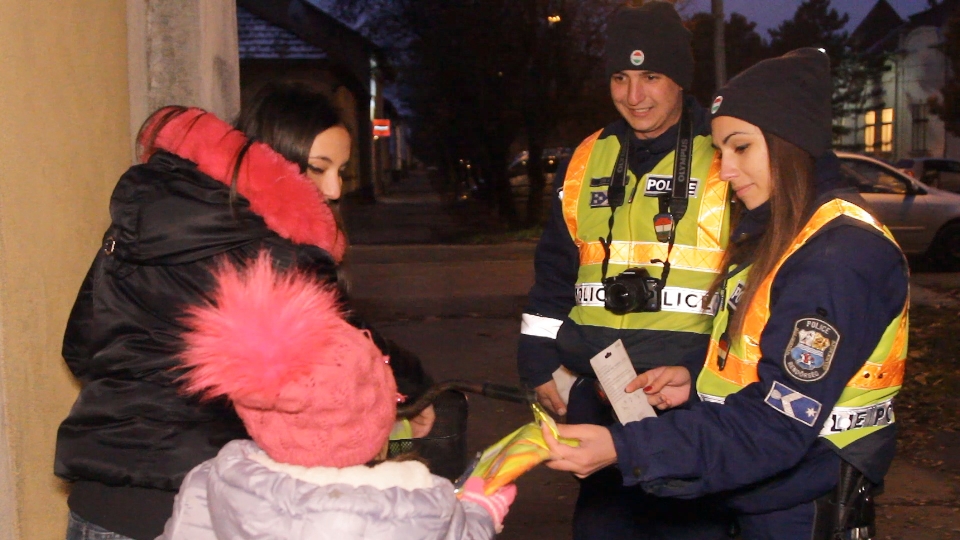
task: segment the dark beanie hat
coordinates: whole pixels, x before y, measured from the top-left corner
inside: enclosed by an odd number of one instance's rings
[[[711,108],[712,117],[729,116],[743,120],[798,146],[814,157],[818,157],[830,149],[832,144],[832,109],[831,104],[832,86],[829,58],[826,53],[814,48],[802,48],[790,52],[780,57],[764,60],[745,70],[729,81],[717,94]]]
[[[655,0],[637,8],[624,6],[613,13],[607,24],[607,40],[604,54],[608,78],[617,72],[625,70],[646,70],[665,74],[685,90],[690,90],[693,77],[694,61],[691,46],[691,34],[683,25],[679,15],[671,4]]]

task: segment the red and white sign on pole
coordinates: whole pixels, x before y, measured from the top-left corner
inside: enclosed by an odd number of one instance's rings
[[[378,137],[391,137],[391,121],[388,119],[373,119],[373,136]]]

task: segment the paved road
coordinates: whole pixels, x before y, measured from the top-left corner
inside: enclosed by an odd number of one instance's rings
[[[353,305],[383,333],[419,354],[436,380],[461,379],[516,385],[515,358],[520,312],[532,282],[533,244],[509,244],[496,246],[442,246],[428,245],[354,246],[349,256],[348,271]],[[522,477],[518,483],[519,495],[511,511],[506,529],[500,539],[569,538],[570,522],[577,489],[574,478],[541,467]],[[533,419],[525,406],[473,396],[469,402],[470,412],[467,437],[468,450],[472,455]]]

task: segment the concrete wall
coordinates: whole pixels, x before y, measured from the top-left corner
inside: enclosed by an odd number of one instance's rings
[[[52,473],[56,428],[73,402],[77,387],[60,359],[60,345],[65,322],[79,286],[108,222],[107,203],[113,183],[129,163],[129,109],[127,87],[127,54],[126,0],[62,0],[53,4],[46,0],[0,0],[0,540],[63,538],[66,517],[65,490]]]
[[[128,11],[131,130],[134,134],[148,115],[159,107],[172,104],[202,107],[228,121],[232,121],[240,111],[239,74],[239,60],[237,52],[236,0],[127,0]]]
[[[115,182],[131,162],[132,136],[150,111],[172,102],[203,107],[229,119],[240,110],[235,0],[61,0],[54,5],[46,0],[0,0],[0,540],[63,538],[66,520],[65,487],[52,473],[56,429],[75,399],[77,385],[61,359],[60,348],[65,323],[79,286],[108,224],[108,199]]]

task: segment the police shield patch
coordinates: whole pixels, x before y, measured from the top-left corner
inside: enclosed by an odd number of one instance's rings
[[[828,372],[841,336],[837,330],[830,324],[821,319],[813,318],[802,318],[795,322],[793,333],[784,353],[784,367],[787,373],[795,379],[802,382],[812,382],[822,379]]]

